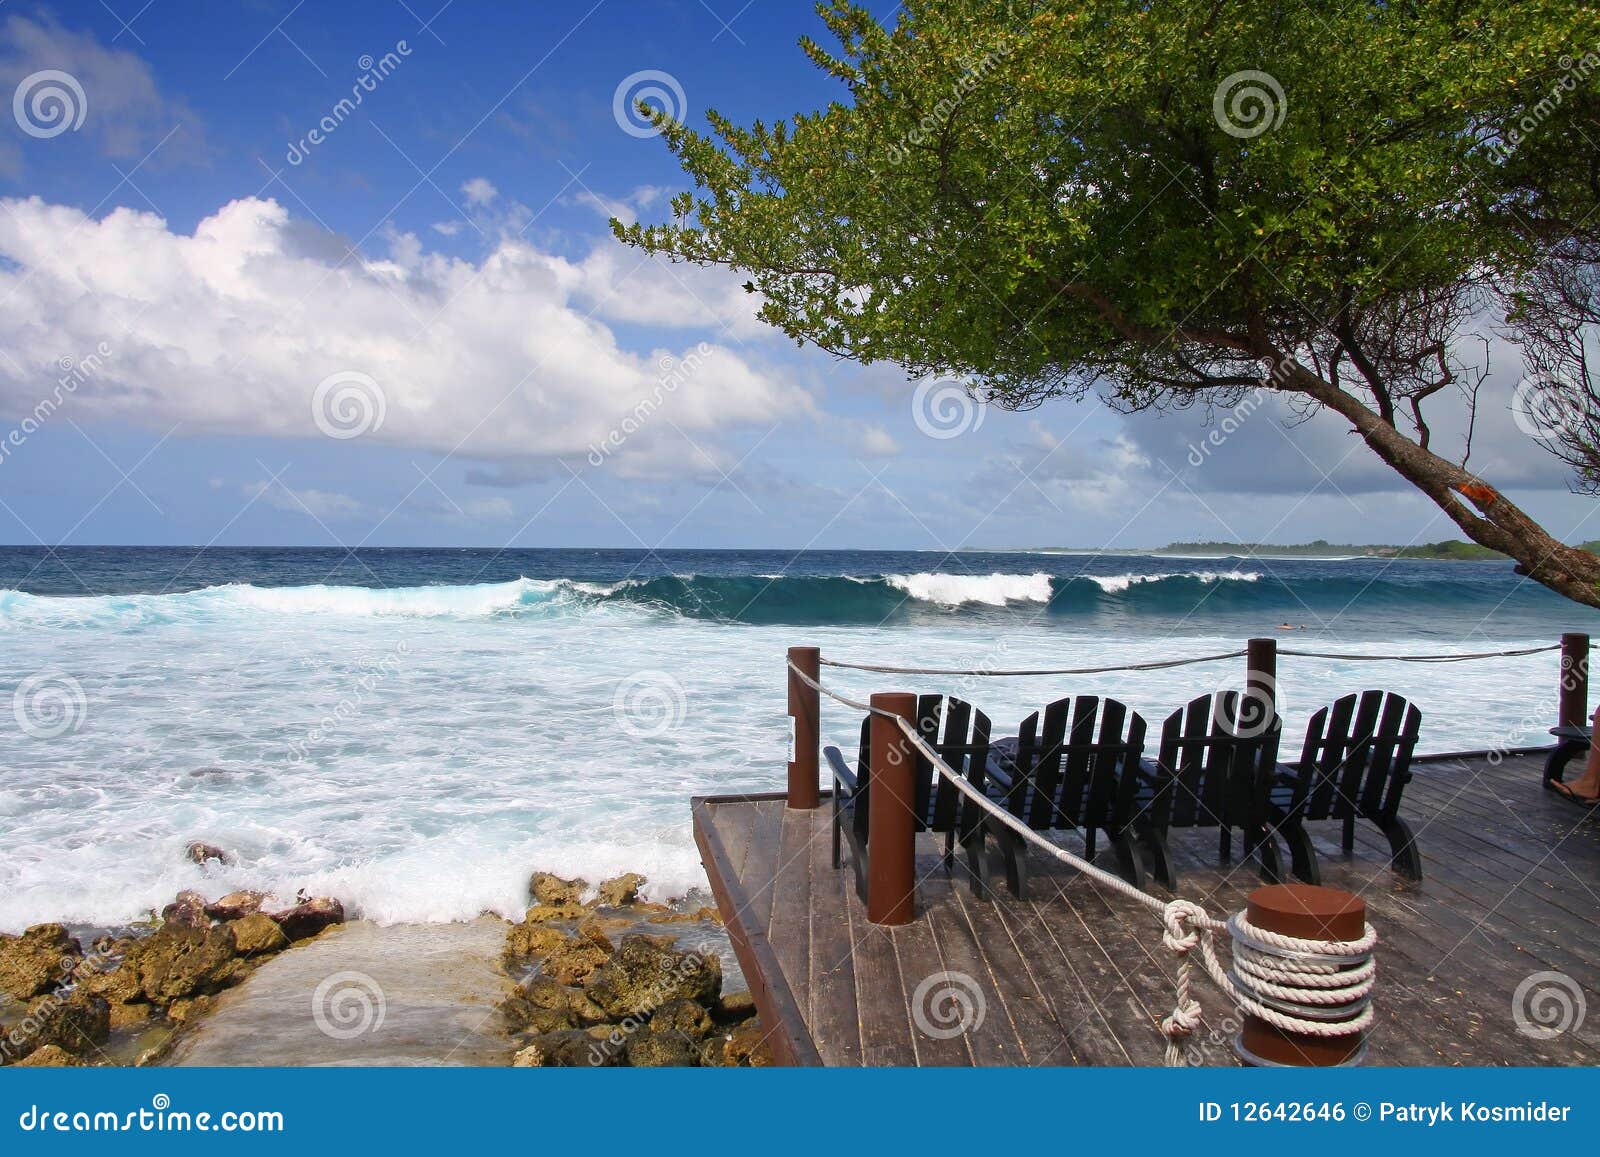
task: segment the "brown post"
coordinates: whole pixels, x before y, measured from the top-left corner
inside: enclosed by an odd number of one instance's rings
[[[1561,639],[1562,647],[1560,669],[1559,712],[1558,724],[1564,726],[1583,726],[1589,723],[1588,697],[1588,668],[1590,645],[1590,636],[1583,633],[1564,633]]]
[[[791,731],[791,747],[787,769],[787,808],[809,811],[819,806],[818,768],[819,750],[819,693],[787,667],[787,702]],[[789,662],[814,681],[820,674],[820,649],[815,647],[790,647],[787,653]]]
[[[1265,886],[1254,891],[1248,896],[1246,916],[1252,926],[1300,939],[1353,941],[1362,938],[1366,922],[1364,900],[1350,892],[1326,887],[1294,884]],[[1298,1067],[1330,1067],[1357,1062],[1365,1043],[1365,1033],[1326,1037],[1287,1032],[1246,1014],[1237,1047],[1245,1062]]]
[[[1269,638],[1251,638],[1247,643],[1247,671],[1246,694],[1255,693],[1252,697],[1276,703],[1277,653],[1277,639]]]
[[[914,779],[915,755],[906,737],[894,720],[874,713],[870,724],[868,846],[867,915],[872,924],[904,925],[915,919],[914,880],[915,825],[914,820]],[[916,697],[909,693],[881,693],[870,696],[872,708],[913,720],[916,709]]]

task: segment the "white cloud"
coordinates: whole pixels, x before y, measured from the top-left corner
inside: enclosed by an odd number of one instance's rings
[[[490,181],[482,177],[476,177],[464,182],[461,187],[461,191],[468,205],[477,207],[490,205],[498,196],[498,190]]]
[[[93,138],[108,156],[138,160],[176,129],[182,129],[161,148],[162,158],[201,146],[201,128],[198,116],[182,101],[161,92],[147,63],[131,51],[104,46],[93,34],[74,32],[47,15],[38,20],[11,14],[0,31],[0,90],[12,94],[23,79],[44,69],[67,72],[81,88],[87,105],[80,132]],[[15,172],[20,163],[16,150],[8,148],[0,157],[0,171]]]
[[[241,488],[246,497],[256,498],[275,508],[305,515],[324,522],[355,518],[369,513],[366,505],[350,495],[312,488],[293,489],[280,482],[261,480]]]
[[[685,434],[708,442],[729,428],[769,424],[788,414],[815,414],[809,394],[725,345],[635,351],[624,348],[600,319],[620,297],[595,266],[573,264],[517,239],[501,239],[478,263],[427,251],[414,234],[393,234],[384,258],[357,260],[339,240],[291,217],[278,202],[251,198],[232,202],[198,224],[192,236],[175,232],[156,215],[119,208],[97,221],[76,209],[34,199],[5,201],[0,217],[0,407],[28,411],[58,379],[60,359],[81,360],[103,342],[111,353],[76,392],[75,403],[91,415],[195,433],[319,436],[312,396],[329,375],[366,375],[381,394],[384,418],[361,438],[525,468],[540,459],[579,458],[633,417],[634,428],[607,460],[625,474],[633,461],[668,462]],[[693,371],[663,394],[663,376],[692,355]]]

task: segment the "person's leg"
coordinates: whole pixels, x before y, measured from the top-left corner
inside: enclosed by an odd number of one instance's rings
[[[1584,771],[1578,778],[1552,785],[1555,789],[1572,798],[1587,802],[1600,800],[1600,708],[1597,708],[1594,719],[1595,737],[1591,742]]]

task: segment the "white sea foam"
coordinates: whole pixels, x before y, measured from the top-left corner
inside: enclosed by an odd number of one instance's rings
[[[1027,575],[998,573],[981,576],[977,575],[922,572],[915,574],[885,576],[885,581],[893,588],[916,600],[952,607],[973,604],[1000,606],[1013,602],[1049,603],[1052,593],[1052,575],[1042,572]]]
[[[737,625],[662,615],[544,583],[274,594],[248,588],[101,600],[0,595],[0,709],[8,719],[13,689],[35,671],[65,671],[81,684],[86,710],[67,733],[44,739],[11,729],[0,787],[0,931],[56,918],[101,925],[131,920],[191,886],[211,897],[239,887],[335,893],[364,915],[385,921],[467,919],[486,909],[513,916],[524,906],[527,875],[537,867],[596,879],[629,867],[651,876],[650,896],[671,897],[705,881],[688,823],[691,795],[781,788],[788,729],[781,683],[784,648],[807,642],[840,659],[912,666],[1048,667],[1140,662],[1236,649],[1237,635],[1141,633],[1113,622],[1068,630],[1033,613],[1049,591],[1048,575],[928,576],[927,596],[1019,602],[1013,626],[997,626],[993,612],[881,627]],[[1341,693],[1378,684],[1415,698],[1424,711],[1424,748],[1435,750],[1542,739],[1557,659],[1548,654],[1451,667],[1445,695],[1436,668],[1297,659],[1279,665],[1287,735],[1299,736],[1311,711]],[[1074,679],[995,679],[965,691],[1004,729],[1061,694],[1113,694],[1144,713],[1152,726],[1192,695],[1238,681],[1239,661]],[[622,681],[640,673],[682,690],[681,724],[641,736],[616,714]],[[829,701],[821,719],[825,741],[852,743],[860,718]],[[181,853],[195,839],[236,851],[237,865],[194,867]],[[878,677],[840,670],[828,678],[851,696],[888,688]],[[1436,639],[1384,640],[1391,650],[1447,651]],[[540,600],[586,599],[580,613],[539,613]],[[124,629],[125,617],[160,613],[159,629]],[[534,613],[504,613],[516,599],[534,599]]]
[[[1224,581],[1255,582],[1261,578],[1260,573],[1232,570],[1228,571],[1196,571],[1176,573],[1100,575],[1083,575],[1082,577],[1097,584],[1105,593],[1120,593],[1135,585],[1174,579],[1191,579],[1204,583],[1212,583]]]

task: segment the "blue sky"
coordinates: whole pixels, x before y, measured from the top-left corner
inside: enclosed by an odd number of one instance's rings
[[[696,125],[710,105],[740,121],[812,109],[840,94],[795,48],[798,36],[824,32],[808,2],[609,0],[519,5],[413,0],[342,4],[109,0],[44,6],[13,2],[0,13],[0,83],[15,96],[0,146],[0,542],[31,543],[947,548],[1042,545],[1149,546],[1176,539],[1411,541],[1454,536],[1432,506],[1393,481],[1336,420],[1264,411],[1204,454],[1204,413],[1126,419],[1089,400],[1016,415],[970,405],[940,383],[911,383],[892,367],[843,364],[761,329],[737,276],[650,263],[609,239],[608,215],[658,217],[683,180],[663,145],[627,119],[628,95],[656,91]],[[1570,540],[1600,536],[1555,464],[1514,428],[1506,404],[1522,367],[1498,342],[1473,464]]]

